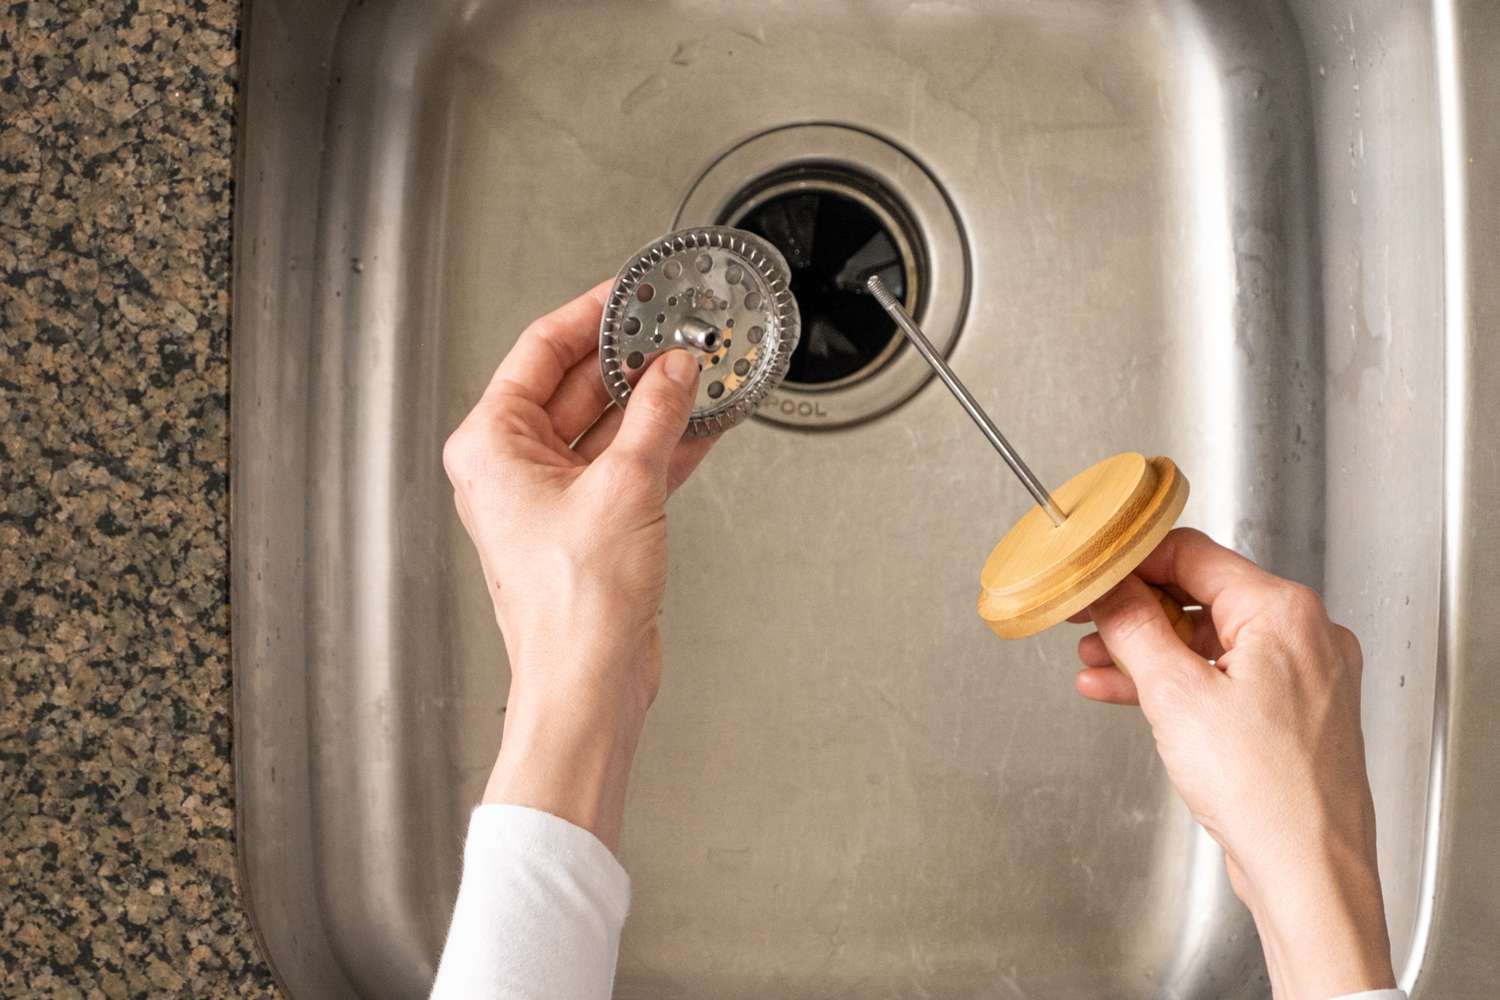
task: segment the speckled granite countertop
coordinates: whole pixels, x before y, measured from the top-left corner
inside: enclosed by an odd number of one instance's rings
[[[275,993],[239,899],[235,873],[227,558],[227,414],[231,180],[238,4],[232,0],[81,0],[0,4],[0,994],[7,996],[258,996]]]

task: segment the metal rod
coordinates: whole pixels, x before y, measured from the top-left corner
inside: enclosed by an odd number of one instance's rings
[[[719,326],[700,316],[692,315],[681,321],[672,340],[684,346],[690,346],[698,350],[707,352],[715,349],[718,345]]]
[[[866,282],[866,288],[893,320],[952,393],[1055,526],[1061,526],[1067,517],[1048,491],[998,429],[909,315],[877,275],[871,275]]]

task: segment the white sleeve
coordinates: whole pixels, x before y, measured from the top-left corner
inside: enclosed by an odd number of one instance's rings
[[[1407,1000],[1407,994],[1401,989],[1380,989],[1376,990],[1343,995],[1339,997],[1331,998],[1331,1000]]]
[[[607,848],[592,834],[552,814],[520,806],[484,804],[473,811],[464,852],[463,872],[456,906],[431,996],[433,1000],[606,1000],[611,995],[621,929],[629,906],[629,876]]]

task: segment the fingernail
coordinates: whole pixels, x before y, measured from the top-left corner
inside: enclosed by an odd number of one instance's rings
[[[665,373],[669,379],[683,387],[695,387],[698,379],[700,370],[697,360],[686,351],[681,349],[676,349],[669,352],[664,361]]]

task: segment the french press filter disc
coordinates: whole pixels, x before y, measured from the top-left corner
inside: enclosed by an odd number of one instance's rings
[[[610,292],[600,323],[599,350],[603,380],[614,402],[625,407],[635,381],[659,353],[682,347],[697,357],[702,373],[686,436],[699,438],[723,431],[746,419],[783,380],[801,332],[798,306],[789,289],[790,271],[780,251],[760,237],[729,226],[691,227],[666,234],[640,249],[621,269]]]

